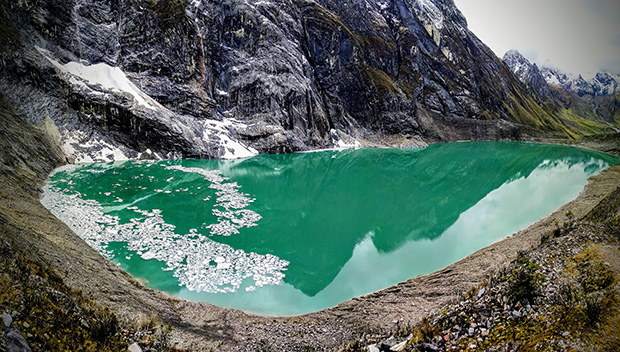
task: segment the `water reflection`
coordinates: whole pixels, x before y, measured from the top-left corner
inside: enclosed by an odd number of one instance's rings
[[[576,196],[586,183],[587,178],[618,159],[604,154],[561,146],[500,142],[439,144],[416,150],[395,150],[365,149],[353,151],[281,155],[260,155],[251,159],[232,161],[200,160],[181,160],[153,163],[95,164],[80,170],[57,174],[57,180],[85,199],[96,199],[107,214],[117,216],[121,224],[136,221],[135,207],[145,211],[161,210],[161,218],[178,235],[209,239],[242,251],[263,256],[270,254],[288,262],[283,285],[254,288],[246,279],[237,292],[224,294],[188,291],[170,271],[162,271],[162,261],[140,259],[122,242],[109,244],[116,262],[133,275],[148,280],[148,284],[188,299],[199,300],[264,314],[301,314],[332,306],[344,300],[389,286],[414,276],[437,270],[534,222]],[[200,174],[170,170],[170,165],[221,171],[222,175],[237,183],[239,195],[253,200],[246,208],[262,216],[255,227],[244,228],[232,236],[209,236],[208,225],[219,221],[213,212],[218,194]]]
[[[526,178],[536,169],[550,169],[562,164],[569,168],[577,164],[587,174],[600,169],[601,164],[592,158],[589,152],[560,147],[517,143],[461,143],[457,144],[433,145],[423,150],[387,150],[369,149],[342,153],[330,152],[290,155],[262,155],[245,161],[227,170],[227,174],[243,185],[245,191],[256,197],[255,210],[264,216],[259,227],[225,241],[234,247],[252,251],[272,253],[291,262],[285,281],[311,297],[327,286],[351,257],[355,246],[373,232],[372,242],[379,253],[392,252],[410,241],[436,238],[454,223],[460,215],[502,184],[521,178]]]

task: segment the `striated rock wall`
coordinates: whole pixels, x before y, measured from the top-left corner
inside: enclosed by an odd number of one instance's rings
[[[467,22],[451,0],[318,0],[221,1],[199,0],[122,0],[108,1],[72,0],[47,1],[37,0],[25,2],[2,1],[0,14],[3,20],[0,87],[10,102],[33,123],[49,116],[59,128],[66,153],[80,160],[106,160],[127,157],[240,157],[262,152],[288,152],[337,146],[337,140],[353,140],[384,143],[395,135],[410,140],[413,146],[416,140],[519,139],[526,135],[565,132],[566,126],[546,108],[540,106],[501,61],[467,29]]]

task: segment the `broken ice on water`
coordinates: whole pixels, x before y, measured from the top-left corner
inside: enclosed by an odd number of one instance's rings
[[[164,270],[171,270],[181,285],[186,286],[189,290],[215,293],[236,291],[246,278],[254,281],[253,286],[248,287],[248,291],[267,285],[276,285],[282,282],[288,262],[270,254],[263,255],[236,249],[228,245],[216,242],[194,229],[183,235],[175,233],[176,227],[165,222],[159,209],[143,210],[134,205],[126,209],[137,214],[129,222],[121,223],[118,217],[105,214],[102,205],[93,200],[85,200],[77,196],[75,191],[68,192],[54,186],[53,182],[47,184],[41,201],[52,213],[64,222],[90,245],[104,255],[110,257],[114,254],[106,249],[109,242],[127,242],[127,250],[137,253],[144,260],[157,260],[165,263]],[[164,169],[201,174],[209,184],[209,188],[216,190],[216,201],[212,212],[218,222],[202,227],[209,230],[211,235],[229,236],[239,233],[240,228],[256,226],[261,217],[258,213],[245,208],[254,200],[239,191],[240,187],[236,182],[229,182],[215,170],[206,170],[198,168],[187,168],[176,165]]]

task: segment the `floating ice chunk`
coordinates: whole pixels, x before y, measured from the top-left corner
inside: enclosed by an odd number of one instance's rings
[[[228,220],[220,220],[218,223],[209,225],[206,227],[210,229],[211,235],[228,236],[234,235],[239,233],[238,227],[234,225]]]
[[[212,212],[218,219],[217,223],[206,226],[210,231],[210,235],[229,236],[238,234],[240,228],[244,227],[248,228],[254,226],[262,217],[257,213],[248,209],[243,209],[250,205],[254,200],[246,194],[239,192],[240,186],[235,182],[230,182],[224,183],[227,179],[219,174],[219,170],[206,170],[198,168],[188,168],[178,165],[164,167],[168,170],[177,170],[190,173],[197,173],[204,176],[206,180],[212,183],[208,187],[216,190],[216,203],[215,207],[224,209],[213,209]],[[207,197],[202,200],[207,201],[211,198]]]
[[[133,206],[126,208],[136,213],[137,217],[131,219],[126,223],[120,223],[120,218],[104,214],[102,206],[98,202],[83,199],[71,191],[62,190],[52,182],[45,185],[41,202],[56,216],[63,221],[90,245],[109,258],[113,253],[106,248],[110,242],[126,242],[128,250],[138,254],[143,260],[157,260],[165,263],[163,270],[172,271],[181,286],[185,286],[190,290],[216,293],[221,292],[232,292],[238,290],[244,280],[250,278],[254,280],[253,288],[280,284],[289,262],[269,254],[264,255],[235,249],[228,245],[215,242],[192,228],[187,235],[175,234],[176,227],[165,222],[159,209],[149,211]],[[210,229],[212,233],[231,234],[244,226],[254,226],[261,216],[249,210],[224,207],[233,199],[238,199],[238,184],[234,183],[220,188],[218,199],[221,208],[221,220]],[[221,184],[225,179],[216,171],[196,169],[210,181]],[[220,203],[219,198],[229,193],[237,193],[234,197],[225,197]],[[182,171],[193,172],[181,167],[168,167]],[[250,204],[247,200],[242,204]]]
[[[147,252],[142,254],[141,257],[142,259],[146,260],[153,259],[155,258],[155,254],[153,252],[149,251]]]

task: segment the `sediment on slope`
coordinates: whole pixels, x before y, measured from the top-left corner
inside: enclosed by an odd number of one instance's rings
[[[554,226],[555,221],[562,223],[568,210],[580,218],[620,184],[620,166],[611,167],[592,179],[581,196],[552,215],[511,237],[477,252],[459,262],[432,274],[411,279],[403,283],[369,295],[353,299],[330,309],[304,316],[276,318],[254,316],[237,310],[225,309],[205,303],[185,301],[145,287],[92,249],[64,224],[54,217],[39,202],[39,189],[50,171],[62,161],[43,132],[12,113],[9,107],[3,104],[2,110],[0,147],[2,159],[0,181],[4,186],[0,194],[0,234],[3,240],[14,244],[14,250],[24,254],[39,265],[55,272],[67,286],[84,292],[101,305],[108,306],[125,325],[135,321],[136,317],[156,315],[164,322],[172,323],[173,330],[170,337],[178,348],[200,350],[212,348],[219,350],[281,350],[294,351],[312,348],[316,350],[337,350],[367,331],[389,331],[399,326],[414,326],[424,316],[450,302],[456,297],[515,258],[519,250],[526,250],[540,243],[540,237]]]

